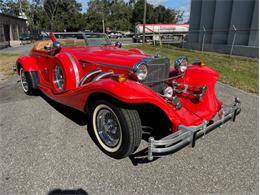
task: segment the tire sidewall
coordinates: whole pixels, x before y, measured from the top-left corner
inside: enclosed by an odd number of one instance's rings
[[[25,94],[29,94],[30,90],[28,79],[26,76],[23,68],[20,68],[20,75],[21,85],[23,90]],[[24,74],[28,87],[28,89],[26,90],[23,84],[22,77],[22,72]]]
[[[100,149],[105,153],[111,157],[118,159],[120,159],[125,156],[125,151],[127,151],[129,146],[130,141],[129,140],[129,131],[127,126],[127,122],[126,122],[124,117],[123,114],[119,108],[110,103],[106,101],[101,100],[95,102],[91,113],[92,127],[94,134],[95,140]],[[102,141],[98,134],[98,133],[95,122],[96,120],[93,118],[97,115],[94,115],[95,111],[97,114],[96,108],[100,105],[104,105],[110,108],[116,116],[119,122],[120,127],[121,131],[121,136],[120,145],[116,151],[106,150],[106,148],[102,146],[105,144],[100,142],[102,142]]]
[[[95,137],[102,148],[108,152],[111,153],[117,152],[120,148],[122,144],[122,129],[120,121],[117,115],[111,107],[105,104],[98,104],[93,111],[92,120],[93,128],[95,136]],[[115,115],[117,120],[118,120],[119,124],[120,135],[119,142],[116,146],[112,148],[106,145],[101,139],[98,133],[96,122],[97,122],[97,116],[100,110],[103,110],[101,109],[106,109],[110,111]]]

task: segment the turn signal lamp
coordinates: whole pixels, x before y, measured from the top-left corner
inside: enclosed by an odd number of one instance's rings
[[[116,75],[112,77],[114,78],[113,79],[117,81],[118,82],[123,82],[127,80],[127,78],[123,75]]]

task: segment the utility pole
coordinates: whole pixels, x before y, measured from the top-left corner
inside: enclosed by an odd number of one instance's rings
[[[102,23],[103,29],[103,33],[105,33],[105,28],[104,15],[103,16]]]
[[[146,5],[146,3],[147,5],[146,0],[144,0],[144,11],[143,24],[143,42],[141,43],[145,44],[145,30],[146,18],[146,14],[147,10]]]
[[[21,0],[18,0],[19,6],[19,16],[22,16],[22,7]]]
[[[105,33],[105,6],[103,1],[102,4],[102,11],[103,9],[102,14],[102,25],[103,33]]]

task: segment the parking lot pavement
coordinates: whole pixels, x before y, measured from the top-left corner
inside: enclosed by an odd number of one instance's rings
[[[30,50],[32,49],[33,43],[31,43],[29,44],[22,45],[15,47],[10,47],[2,49],[0,49],[0,54],[21,54],[21,55],[29,53]]]
[[[51,195],[60,190],[67,192],[80,189],[83,194],[196,194],[258,194],[258,97],[218,83],[217,90],[220,99],[230,102],[234,96],[239,96],[242,102],[242,111],[235,123],[229,123],[207,135],[204,139],[197,140],[195,148],[187,147],[171,155],[163,157],[149,163],[142,163],[133,159],[115,160],[103,154],[93,142],[88,133],[85,121],[85,115],[56,104],[46,98],[39,96],[27,96],[23,94],[16,76],[0,85],[0,119],[1,183],[0,194],[9,195],[15,195],[26,194],[30,195],[47,194]]]

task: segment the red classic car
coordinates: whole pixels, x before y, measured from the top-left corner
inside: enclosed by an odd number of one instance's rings
[[[89,114],[96,141],[101,150],[111,157],[118,159],[131,155],[139,146],[143,135],[148,132],[148,151],[147,156],[150,161],[156,155],[166,154],[191,143],[193,147],[197,138],[231,120],[235,121],[236,116],[240,113],[240,101],[236,97],[231,105],[226,106],[218,100],[215,94],[215,85],[220,74],[198,61],[188,64],[186,57],[179,57],[173,66],[170,66],[169,59],[158,56],[150,56],[137,49],[121,49],[118,45],[112,45],[106,35],[101,33],[50,33],[51,40],[46,40],[38,42],[34,45],[29,55],[19,57],[15,68],[20,77],[23,91],[30,96],[36,90],[40,90],[49,97],[58,102]]]

